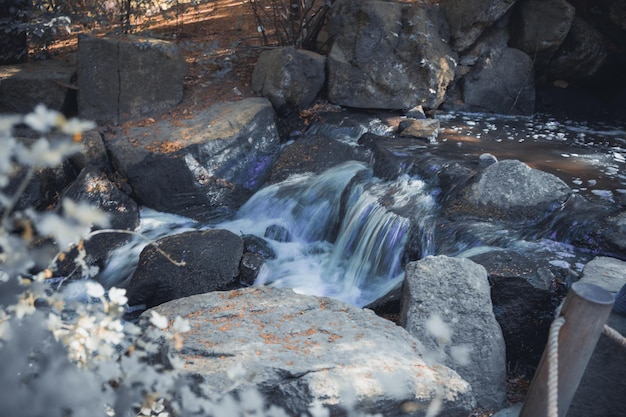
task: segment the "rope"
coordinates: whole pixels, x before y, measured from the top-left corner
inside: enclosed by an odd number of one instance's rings
[[[566,321],[564,317],[557,317],[552,323],[550,327],[548,345],[548,413],[548,417],[558,417],[558,342],[560,329],[564,325]]]
[[[607,325],[604,325],[602,333],[623,347],[626,348],[626,338],[619,333],[619,332]]]

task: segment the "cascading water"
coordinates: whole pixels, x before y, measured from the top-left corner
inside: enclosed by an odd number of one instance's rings
[[[234,220],[210,226],[228,230],[237,234],[250,234],[263,237],[272,247],[277,256],[265,262],[255,283],[259,285],[273,285],[292,288],[298,292],[314,295],[329,296],[360,306],[370,303],[401,282],[403,275],[402,259],[411,234],[422,240],[419,244],[426,255],[432,246],[432,225],[425,226],[435,205],[424,181],[404,176],[393,182],[378,180],[362,162],[347,162],[318,175],[309,174],[293,176],[282,182],[265,187],[254,195],[238,212]],[[209,226],[195,224],[188,219],[144,209],[139,232],[150,240],[194,229],[205,229]],[[117,251],[110,259],[101,279],[108,285],[114,285],[117,276],[129,276],[141,250],[148,241],[135,240],[132,244]],[[411,230],[411,223],[424,222],[424,229],[417,232]],[[270,232],[282,228],[281,239]],[[412,219],[402,215],[403,211],[412,213]]]
[[[594,216],[576,208],[577,199],[571,199],[561,216],[558,211],[534,228],[522,229],[512,224],[466,219],[450,219],[438,212],[437,201],[442,199],[436,184],[427,184],[419,178],[403,175],[392,181],[381,180],[373,175],[371,168],[360,162],[347,162],[318,175],[308,174],[295,175],[280,183],[269,185],[257,192],[238,212],[235,219],[220,224],[204,225],[182,217],[143,209],[139,233],[145,236],[114,253],[100,278],[106,286],[122,285],[131,273],[142,247],[149,241],[184,231],[223,228],[238,234],[249,234],[264,238],[273,247],[276,257],[265,261],[255,284],[289,287],[301,293],[330,296],[361,307],[384,295],[402,280],[404,263],[432,254],[471,257],[494,251],[515,251],[562,269],[580,271],[593,253],[578,250],[575,238],[585,238],[585,231],[594,225],[592,218],[605,216],[604,211],[596,210]],[[578,193],[606,204],[624,203],[626,179],[622,173],[625,162],[623,130],[609,130],[596,136],[608,138],[606,147],[599,147],[593,130],[574,130],[575,139],[552,128],[554,123],[546,122],[537,127],[524,120],[487,118],[472,120],[467,115],[445,121],[445,138],[428,152],[444,154],[447,161],[477,159],[482,152],[490,152],[501,158],[540,160],[534,164],[546,170],[549,166]],[[352,126],[346,129],[341,119],[342,140],[354,145],[362,131]],[[572,163],[593,161],[582,165],[589,171],[582,172]],[[569,218],[561,225],[564,216],[576,215],[581,221],[572,222]],[[335,135],[335,131],[328,127],[326,134]],[[563,143],[572,140],[571,150]],[[524,129],[534,129],[534,134],[527,133]],[[566,166],[559,158],[568,161]]]
[[[266,262],[256,283],[289,287],[306,294],[330,296],[357,305],[364,305],[374,300],[400,282],[403,276],[402,256],[409,237],[410,220],[394,212],[411,203],[413,212],[428,215],[434,204],[422,181],[405,177],[390,183],[374,177],[363,163],[348,162],[318,175],[295,176],[281,183],[269,186],[257,193],[239,211],[235,220],[217,226],[234,232],[264,236],[276,251],[277,257]],[[267,229],[276,226],[285,228],[290,241],[281,241],[270,238]],[[384,201],[390,191],[393,195],[393,201]],[[342,214],[342,195],[344,202]]]

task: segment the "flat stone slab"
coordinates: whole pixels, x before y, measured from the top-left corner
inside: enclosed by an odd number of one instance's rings
[[[228,377],[229,369],[245,369],[239,388],[256,387],[270,403],[281,406],[291,415],[299,415],[310,407],[313,401],[320,401],[335,415],[341,411],[342,395],[348,387],[354,391],[357,410],[380,413],[389,416],[403,416],[402,405],[408,401],[424,408],[437,397],[443,401],[442,416],[467,416],[475,403],[468,383],[452,370],[442,365],[429,366],[421,359],[422,345],[403,329],[367,310],[357,308],[335,300],[295,294],[292,290],[267,287],[252,287],[246,289],[197,295],[169,302],[142,313],[149,318],[152,310],[171,318],[179,316],[189,320],[192,330],[185,334],[180,354],[185,360],[185,372],[201,376],[212,392],[228,392],[233,383]]]

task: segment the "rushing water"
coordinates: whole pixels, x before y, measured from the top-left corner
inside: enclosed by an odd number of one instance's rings
[[[438,189],[419,178],[403,175],[390,182],[374,177],[371,169],[359,162],[347,162],[318,175],[308,174],[294,175],[285,181],[262,188],[241,208],[234,219],[217,225],[202,225],[185,218],[143,209],[140,231],[151,240],[167,235],[193,229],[222,228],[237,234],[250,234],[265,238],[275,251],[276,257],[265,262],[255,284],[289,287],[300,293],[331,296],[359,306],[365,305],[383,295],[402,280],[407,246],[411,246],[415,258],[437,253],[455,256],[470,256],[502,249],[543,256],[553,266],[580,270],[589,257],[558,235],[556,223],[544,225],[545,230],[529,232],[502,224],[474,221],[449,223],[438,215]],[[478,160],[480,154],[488,152],[500,159],[519,159],[534,167],[558,175],[578,193],[603,204],[624,207],[626,198],[626,129],[622,126],[591,126],[572,122],[564,123],[542,116],[530,118],[459,114],[441,116],[442,134],[429,151],[449,158]],[[317,134],[339,135],[342,141],[353,142],[367,130],[381,134],[390,130],[383,118],[371,117],[365,121],[348,126],[316,126]],[[110,285],[129,275],[143,243],[135,240],[132,249],[124,248],[112,257],[103,275],[106,282]]]

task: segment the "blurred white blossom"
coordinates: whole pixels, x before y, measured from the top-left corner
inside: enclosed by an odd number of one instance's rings
[[[51,168],[59,166],[65,158],[81,151],[80,145],[70,140],[58,140],[52,143],[47,139],[42,137],[38,139],[29,147],[20,143],[16,147],[16,156],[19,162],[23,164],[35,167],[47,167]]]
[[[128,298],[126,296],[126,289],[113,287],[108,290],[108,294],[109,300],[113,303],[120,305],[124,305],[128,302]]]
[[[425,324],[426,330],[437,340],[439,344],[446,344],[450,342],[452,335],[452,331],[451,327],[446,324],[438,314],[432,314],[427,320]]]
[[[23,122],[33,129],[41,133],[45,133],[54,127],[58,126],[62,121],[64,117],[60,112],[49,109],[44,104],[40,104],[35,107],[34,111],[28,114],[24,117]]]
[[[93,281],[89,281],[85,283],[87,294],[92,297],[97,298],[102,298],[104,295],[105,291],[101,284],[98,283]]]
[[[168,327],[168,320],[166,316],[161,315],[152,309],[150,312],[151,313],[150,322],[156,327],[160,329],[164,329]]]

